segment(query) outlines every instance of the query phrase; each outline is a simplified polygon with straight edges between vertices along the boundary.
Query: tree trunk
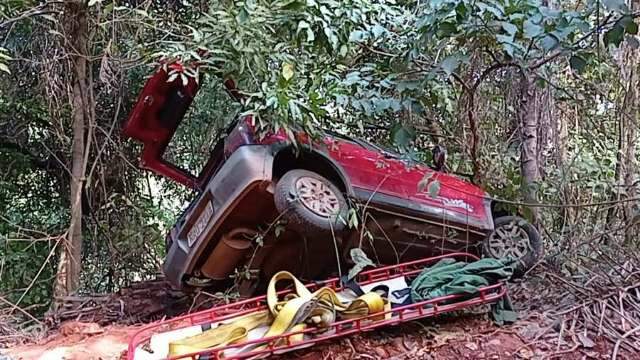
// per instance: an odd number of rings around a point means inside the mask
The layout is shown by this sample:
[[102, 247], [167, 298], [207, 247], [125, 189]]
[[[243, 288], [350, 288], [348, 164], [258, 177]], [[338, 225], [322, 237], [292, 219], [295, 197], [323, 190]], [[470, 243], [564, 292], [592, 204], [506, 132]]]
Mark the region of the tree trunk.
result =
[[[522, 185], [524, 198], [526, 203], [537, 204], [537, 183], [539, 179], [538, 150], [538, 116], [535, 85], [526, 73], [521, 73], [520, 88], [520, 104], [518, 113], [520, 128], [521, 150], [520, 158], [522, 179]], [[537, 220], [537, 208], [531, 206], [529, 209], [531, 218], [535, 223]]]
[[[640, 80], [638, 73], [640, 66], [640, 52], [625, 42], [618, 53], [618, 63], [621, 81], [625, 88], [624, 96], [617, 112], [618, 117], [618, 149], [616, 157], [615, 178], [614, 190], [612, 191], [610, 199], [619, 201], [637, 196], [637, 161], [636, 154], [638, 117], [640, 117], [640, 102], [638, 91]], [[608, 228], [612, 228], [615, 220], [617, 210], [622, 210], [622, 219], [626, 228], [624, 235], [624, 242], [629, 245], [635, 238], [635, 231], [640, 213], [634, 201], [610, 207], [608, 211], [606, 220]], [[626, 3], [631, 10], [639, 9], [640, 5], [640, 0], [631, 0]]]
[[[619, 118], [616, 124], [617, 138], [616, 164], [615, 166], [613, 190], [610, 196], [610, 201], [619, 201], [622, 188], [621, 188], [623, 176], [623, 153], [625, 153], [625, 141], [624, 137], [625, 131], [625, 126], [624, 115], [621, 113], [625, 110], [617, 110]], [[618, 206], [612, 206], [607, 210], [606, 225], [610, 230], [617, 214]], [[608, 242], [608, 237], [603, 239]]]
[[[638, 74], [640, 52], [627, 44], [622, 47], [621, 70], [621, 76], [626, 88], [624, 103], [621, 115], [625, 130], [624, 137], [624, 161], [622, 162], [624, 169], [624, 179], [623, 179], [626, 198], [631, 198], [636, 197], [637, 171], [637, 160], [636, 156], [637, 134], [638, 119], [640, 116], [640, 102], [638, 96], [638, 88], [640, 85], [640, 78]], [[638, 214], [638, 210], [634, 202], [624, 203], [624, 217], [626, 221], [625, 244], [630, 245], [634, 238]], [[634, 9], [633, 1], [629, 3], [630, 9]]]
[[71, 96], [73, 137], [71, 159], [71, 176], [70, 209], [71, 217], [69, 229], [64, 247], [61, 252], [54, 290], [55, 297], [66, 296], [76, 291], [80, 283], [80, 275], [82, 267], [82, 248], [83, 244], [82, 223], [82, 195], [86, 165], [86, 157], [85, 132], [90, 114], [90, 103], [87, 92], [90, 87], [87, 79], [88, 64], [87, 57], [88, 51], [87, 47], [88, 33], [87, 8], [83, 1], [68, 3], [69, 19], [73, 22], [68, 33], [70, 47], [67, 51], [72, 55], [73, 83]]

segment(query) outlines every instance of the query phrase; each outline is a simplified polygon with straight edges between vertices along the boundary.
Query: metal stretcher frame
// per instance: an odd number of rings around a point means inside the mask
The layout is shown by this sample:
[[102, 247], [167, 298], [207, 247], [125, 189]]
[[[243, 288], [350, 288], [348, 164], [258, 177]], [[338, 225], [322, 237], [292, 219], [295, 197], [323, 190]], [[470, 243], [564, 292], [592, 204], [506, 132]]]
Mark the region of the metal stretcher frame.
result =
[[[338, 321], [333, 323], [327, 328], [310, 327], [299, 331], [237, 343], [215, 349], [177, 356], [169, 359], [197, 359], [205, 354], [211, 359], [221, 359], [226, 350], [239, 349], [251, 344], [269, 344], [265, 347], [255, 350], [224, 357], [224, 359], [239, 359], [285, 352], [333, 339], [381, 327], [433, 316], [474, 306], [496, 302], [505, 296], [507, 292], [506, 284], [499, 283], [480, 288], [475, 296], [471, 297], [467, 294], [449, 295], [393, 308], [383, 313], [377, 313], [357, 318]], [[127, 360], [134, 360], [136, 348], [148, 342], [153, 334], [174, 330], [184, 327], [215, 323], [262, 310], [267, 308], [266, 295], [256, 297], [219, 306], [206, 310], [151, 324], [141, 329], [130, 339], [127, 355]], [[444, 258], [454, 258], [467, 261], [478, 260], [476, 256], [466, 253], [453, 253], [444, 255], [422, 259], [405, 263], [377, 268], [360, 273], [355, 281], [362, 286], [399, 277], [415, 277], [427, 266], [431, 265]], [[343, 290], [339, 278], [334, 278], [306, 285], [312, 292], [321, 287], [330, 287], [337, 291]], [[291, 342], [291, 336], [297, 334], [312, 334], [316, 336], [301, 341]], [[381, 319], [383, 314], [391, 314], [390, 318]], [[292, 290], [285, 290], [278, 294], [283, 295]]]

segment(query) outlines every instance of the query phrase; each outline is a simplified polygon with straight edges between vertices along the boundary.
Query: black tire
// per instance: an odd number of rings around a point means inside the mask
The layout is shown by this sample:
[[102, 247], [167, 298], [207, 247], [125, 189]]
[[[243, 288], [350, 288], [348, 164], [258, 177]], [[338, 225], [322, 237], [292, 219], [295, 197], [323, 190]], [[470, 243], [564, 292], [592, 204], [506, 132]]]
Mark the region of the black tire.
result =
[[[332, 230], [336, 232], [344, 229], [348, 213], [348, 206], [344, 196], [341, 192], [332, 182], [318, 174], [307, 170], [296, 169], [288, 171], [276, 184], [274, 195], [275, 206], [280, 213], [283, 219], [287, 221], [288, 226], [293, 230], [304, 233], [316, 231], [326, 232]], [[305, 205], [301, 199], [297, 186], [298, 181], [303, 178], [310, 178], [323, 184], [329, 192], [333, 194], [337, 202], [335, 211], [332, 211], [332, 215], [327, 216], [323, 216], [315, 212]]]
[[[498, 252], [492, 244], [498, 242], [500, 238], [509, 243], [503, 246], [507, 249], [513, 249], [514, 252], [522, 254], [522, 256], [507, 256], [516, 259], [515, 263], [512, 266], [514, 270], [513, 278], [521, 277], [543, 258], [543, 244], [542, 239], [537, 229], [531, 224], [522, 218], [515, 216], [504, 216], [494, 219], [494, 230], [483, 243], [483, 255], [486, 257], [498, 258], [506, 256], [499, 256]], [[517, 236], [511, 237], [512, 231], [518, 233]], [[513, 241], [518, 241], [519, 246], [515, 245]], [[509, 236], [500, 235], [507, 233], [508, 229]], [[526, 233], [526, 239], [522, 236]]]

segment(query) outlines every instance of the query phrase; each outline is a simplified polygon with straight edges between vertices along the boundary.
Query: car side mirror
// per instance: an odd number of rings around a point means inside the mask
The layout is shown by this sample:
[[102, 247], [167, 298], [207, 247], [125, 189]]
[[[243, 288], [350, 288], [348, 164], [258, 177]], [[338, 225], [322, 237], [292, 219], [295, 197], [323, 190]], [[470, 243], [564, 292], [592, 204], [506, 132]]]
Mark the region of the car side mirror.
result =
[[440, 145], [437, 145], [433, 147], [432, 152], [433, 168], [437, 171], [442, 171], [446, 170], [446, 157], [447, 153], [445, 147]]

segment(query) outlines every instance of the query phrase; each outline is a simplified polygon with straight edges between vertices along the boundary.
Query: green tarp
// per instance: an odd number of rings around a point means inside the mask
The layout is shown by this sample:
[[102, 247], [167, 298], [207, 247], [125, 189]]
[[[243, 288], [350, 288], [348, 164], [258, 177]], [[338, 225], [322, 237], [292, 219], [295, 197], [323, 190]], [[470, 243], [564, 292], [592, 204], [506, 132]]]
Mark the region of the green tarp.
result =
[[[509, 265], [512, 260], [499, 260], [488, 258], [469, 263], [459, 261], [449, 258], [444, 258], [434, 265], [423, 270], [420, 274], [411, 284], [411, 299], [413, 303], [447, 295], [460, 294], [476, 294], [479, 288], [507, 280], [512, 276], [513, 270]], [[492, 306], [492, 315], [496, 324], [500, 325], [514, 323], [517, 319], [517, 315], [507, 294], [500, 301]]]

